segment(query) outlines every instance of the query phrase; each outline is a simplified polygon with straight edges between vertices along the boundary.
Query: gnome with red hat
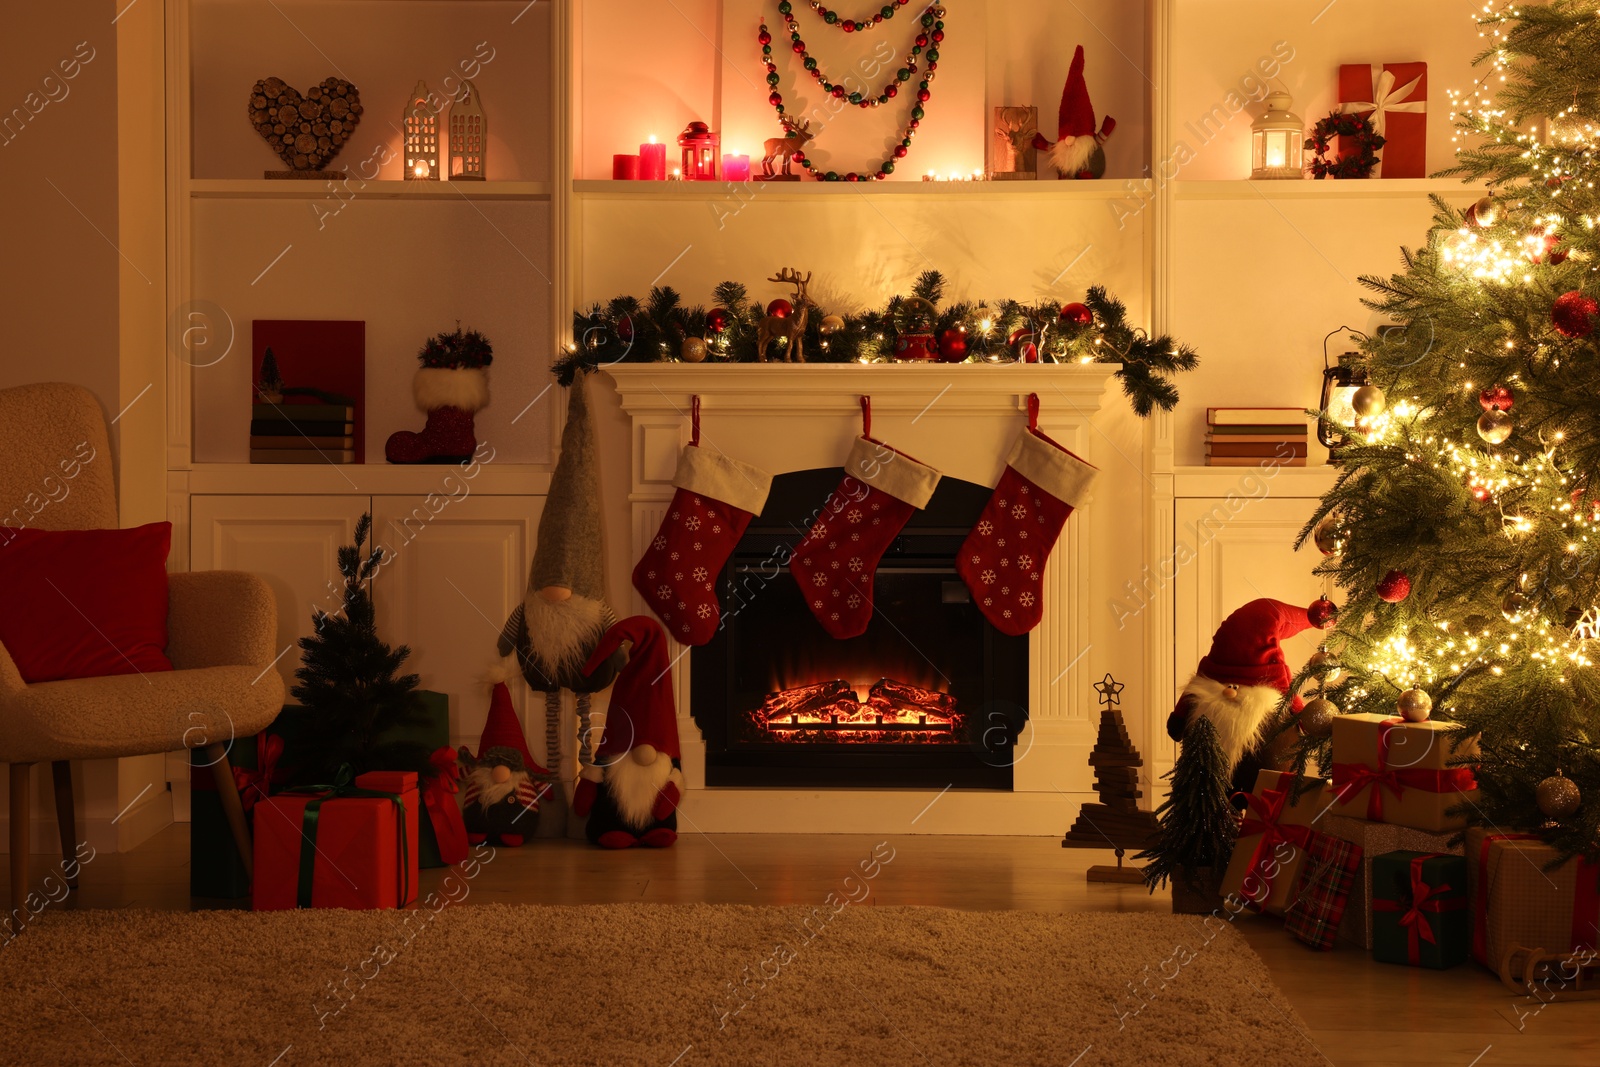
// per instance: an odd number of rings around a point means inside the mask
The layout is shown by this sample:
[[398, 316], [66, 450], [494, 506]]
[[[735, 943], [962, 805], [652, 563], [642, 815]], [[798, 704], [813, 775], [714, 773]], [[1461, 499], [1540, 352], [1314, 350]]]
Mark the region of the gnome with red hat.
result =
[[499, 677], [492, 677], [491, 704], [476, 757], [463, 745], [458, 754], [464, 769], [463, 813], [469, 844], [486, 842], [515, 848], [533, 835], [538, 823], [540, 798], [550, 790], [550, 774], [533, 759], [521, 725], [512, 706], [503, 671]]
[[676, 811], [684, 789], [667, 641], [660, 624], [646, 616], [633, 616], [614, 625], [603, 636], [588, 662], [591, 670], [601, 667], [624, 641], [631, 642], [631, 651], [612, 688], [602, 738], [596, 750], [595, 764], [581, 769], [573, 804], [574, 813], [587, 817], [586, 834], [591, 843], [616, 850], [641, 845], [663, 849], [676, 841]]
[[[1202, 659], [1168, 719], [1167, 730], [1172, 739], [1182, 741], [1187, 723], [1197, 714], [1211, 721], [1231, 772], [1234, 792], [1251, 793], [1259, 770], [1273, 768], [1280, 762], [1270, 755], [1277, 709], [1290, 689], [1292, 675], [1279, 642], [1314, 626], [1308, 609], [1264, 597], [1250, 602], [1230, 614], [1216, 631], [1209, 653]], [[1290, 699], [1291, 710], [1297, 715], [1303, 705], [1297, 694]]]
[[1095, 116], [1084, 77], [1084, 48], [1080, 45], [1076, 48], [1064, 89], [1058, 118], [1058, 140], [1052, 143], [1040, 133], [1035, 134], [1033, 145], [1036, 149], [1049, 151], [1048, 160], [1062, 179], [1097, 179], [1105, 176], [1106, 162], [1102, 146], [1115, 129], [1116, 120], [1108, 115], [1097, 131]]

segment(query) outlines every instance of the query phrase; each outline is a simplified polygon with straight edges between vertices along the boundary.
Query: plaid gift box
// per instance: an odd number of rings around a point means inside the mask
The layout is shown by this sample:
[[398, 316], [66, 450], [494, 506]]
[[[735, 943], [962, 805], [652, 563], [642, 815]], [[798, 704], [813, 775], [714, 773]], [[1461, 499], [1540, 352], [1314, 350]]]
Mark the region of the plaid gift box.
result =
[[1358, 874], [1362, 868], [1363, 850], [1361, 846], [1326, 834], [1317, 834], [1311, 842], [1294, 901], [1285, 912], [1285, 928], [1292, 936], [1313, 948], [1327, 951], [1334, 946]]

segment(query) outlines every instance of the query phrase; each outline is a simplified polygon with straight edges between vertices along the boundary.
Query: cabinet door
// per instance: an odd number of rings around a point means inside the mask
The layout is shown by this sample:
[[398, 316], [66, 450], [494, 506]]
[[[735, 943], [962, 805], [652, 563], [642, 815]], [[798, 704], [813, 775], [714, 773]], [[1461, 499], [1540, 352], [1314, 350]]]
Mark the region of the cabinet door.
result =
[[[391, 644], [407, 644], [412, 652], [405, 669], [420, 675], [422, 688], [447, 693], [451, 701], [452, 743], [476, 747], [487, 713], [489, 694], [483, 680], [487, 669], [497, 660], [495, 644], [506, 618], [523, 597], [543, 497], [482, 496], [450, 497], [443, 491], [425, 496], [380, 496], [373, 499], [375, 536], [391, 557], [379, 573], [374, 590], [379, 632]], [[543, 728], [534, 728], [528, 738], [536, 757]], [[520, 712], [525, 686], [511, 684], [513, 699]]]
[[[1310, 543], [1296, 552], [1293, 542], [1318, 501], [1304, 498], [1272, 498], [1250, 501], [1233, 514], [1222, 500], [1186, 498], [1175, 500], [1175, 546], [1179, 546], [1174, 590], [1176, 615], [1174, 677], [1181, 687], [1192, 675], [1199, 660], [1208, 651], [1216, 628], [1233, 610], [1252, 600], [1265, 597], [1306, 606], [1329, 588], [1329, 582], [1311, 573], [1322, 557]], [[1320, 631], [1310, 629], [1282, 643], [1290, 669], [1297, 670], [1317, 647]]]
[[277, 597], [279, 659], [275, 667], [290, 686], [300, 661], [295, 645], [299, 638], [310, 633], [313, 607], [336, 611], [341, 603], [341, 583], [336, 564], [336, 549], [353, 541], [355, 523], [370, 505], [366, 496], [249, 496], [199, 495], [192, 497], [191, 566], [193, 570], [228, 569], [256, 572], [268, 581]]

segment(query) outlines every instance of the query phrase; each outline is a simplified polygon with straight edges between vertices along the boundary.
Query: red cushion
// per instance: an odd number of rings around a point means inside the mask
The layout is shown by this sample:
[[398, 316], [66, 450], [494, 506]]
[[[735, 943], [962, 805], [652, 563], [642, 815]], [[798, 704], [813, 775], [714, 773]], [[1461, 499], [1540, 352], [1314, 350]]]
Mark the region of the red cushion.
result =
[[174, 669], [165, 654], [167, 641], [168, 589], [165, 565], [170, 546], [171, 523], [161, 522], [124, 530], [54, 531], [0, 529], [0, 639], [28, 684], [72, 678], [168, 671]]

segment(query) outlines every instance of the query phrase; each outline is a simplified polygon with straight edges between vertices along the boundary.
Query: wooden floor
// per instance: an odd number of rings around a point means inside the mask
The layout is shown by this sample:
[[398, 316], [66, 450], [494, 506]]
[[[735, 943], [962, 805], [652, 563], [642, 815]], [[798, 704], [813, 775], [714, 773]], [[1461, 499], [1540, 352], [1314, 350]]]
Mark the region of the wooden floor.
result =
[[[1315, 954], [1287, 936], [1275, 920], [1256, 918], [1238, 924], [1308, 1024], [1304, 1062], [1354, 1067], [1441, 1065], [1460, 1067], [1600, 1065], [1600, 1000], [1540, 1005], [1507, 992], [1492, 975], [1471, 963], [1444, 973], [1372, 963], [1362, 951], [1346, 948]], [[421, 887], [469, 904], [486, 902], [566, 904], [622, 902], [823, 905], [830, 893], [851, 894], [844, 880], [870, 857], [879, 839], [859, 836], [687, 835], [672, 850], [607, 853], [578, 842], [541, 840], [517, 850], [500, 850], [475, 878], [444, 884], [445, 871], [423, 871]], [[1097, 853], [1062, 849], [1054, 838], [900, 836], [889, 840], [895, 856], [870, 884], [870, 904], [1039, 911], [1166, 911], [1169, 902], [1138, 887], [1088, 884], [1083, 874], [1089, 864], [1110, 861]], [[128, 854], [101, 854], [83, 869], [79, 893], [57, 908], [185, 908], [245, 905], [191, 901], [187, 889], [188, 827], [180, 823]], [[51, 860], [34, 857], [35, 880], [42, 880]]]

